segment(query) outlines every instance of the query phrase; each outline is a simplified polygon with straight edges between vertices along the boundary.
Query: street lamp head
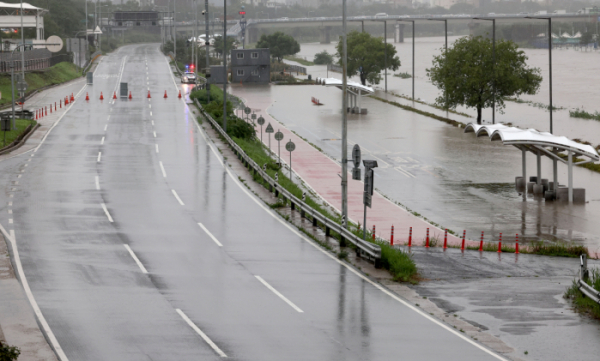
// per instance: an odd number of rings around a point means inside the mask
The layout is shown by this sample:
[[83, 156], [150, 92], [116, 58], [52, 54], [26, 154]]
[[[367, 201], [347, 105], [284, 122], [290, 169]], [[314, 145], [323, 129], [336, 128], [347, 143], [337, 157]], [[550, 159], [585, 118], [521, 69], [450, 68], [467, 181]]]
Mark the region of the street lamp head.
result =
[[363, 164], [365, 168], [370, 169], [378, 167], [377, 161], [375, 160], [363, 160]]

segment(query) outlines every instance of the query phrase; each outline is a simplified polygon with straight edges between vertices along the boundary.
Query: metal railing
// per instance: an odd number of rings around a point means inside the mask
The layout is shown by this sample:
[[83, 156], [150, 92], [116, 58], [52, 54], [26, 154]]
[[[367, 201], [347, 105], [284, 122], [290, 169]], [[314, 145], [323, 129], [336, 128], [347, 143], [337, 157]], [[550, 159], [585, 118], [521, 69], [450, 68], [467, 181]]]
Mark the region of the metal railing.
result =
[[307, 74], [307, 70], [305, 67], [289, 64], [286, 63], [285, 66], [285, 72], [291, 73], [295, 72], [298, 74], [306, 75]]
[[340, 245], [344, 246], [347, 240], [356, 246], [356, 251], [357, 255], [374, 262], [376, 267], [381, 267], [381, 248], [379, 245], [365, 241], [311, 207], [293, 194], [281, 186], [272, 178], [232, 140], [215, 120], [207, 113], [196, 99], [193, 100], [202, 113], [219, 133], [227, 142], [233, 150], [237, 157], [243, 162], [245, 166], [250, 168], [255, 175], [259, 175], [268, 186], [270, 191], [274, 191], [277, 197], [280, 194], [286, 199], [290, 201], [292, 210], [298, 208], [303, 216], [309, 215], [312, 219], [313, 226], [318, 226], [319, 222], [325, 227], [326, 238], [330, 236], [330, 232], [333, 231], [339, 234], [341, 238]]
[[330, 71], [334, 72], [341, 73], [343, 72], [343, 68], [340, 66], [333, 64], [328, 64], [327, 66], [327, 70]]
[[579, 289], [583, 294], [591, 299], [595, 302], [600, 304], [600, 292], [591, 286], [585, 281], [589, 278], [589, 271], [587, 268], [587, 255], [580, 255], [580, 279], [577, 281]]

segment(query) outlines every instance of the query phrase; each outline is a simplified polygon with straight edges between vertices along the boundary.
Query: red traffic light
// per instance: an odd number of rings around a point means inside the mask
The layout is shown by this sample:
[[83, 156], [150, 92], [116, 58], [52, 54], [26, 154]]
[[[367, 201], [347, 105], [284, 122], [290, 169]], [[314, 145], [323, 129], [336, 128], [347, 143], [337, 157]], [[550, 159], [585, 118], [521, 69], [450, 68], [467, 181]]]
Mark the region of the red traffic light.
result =
[[244, 15], [247, 13], [244, 11], [240, 11], [239, 13], [240, 15]]

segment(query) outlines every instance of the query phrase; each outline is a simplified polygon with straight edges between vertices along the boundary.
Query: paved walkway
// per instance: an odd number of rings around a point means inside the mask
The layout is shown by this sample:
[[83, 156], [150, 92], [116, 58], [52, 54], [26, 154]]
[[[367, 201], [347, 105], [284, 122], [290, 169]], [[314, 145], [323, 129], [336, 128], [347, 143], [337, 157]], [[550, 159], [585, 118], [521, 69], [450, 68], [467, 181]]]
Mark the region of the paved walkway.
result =
[[[284, 125], [270, 116], [267, 111], [272, 102], [271, 97], [253, 92], [252, 86], [244, 86], [234, 85], [230, 87], [231, 93], [243, 99], [247, 105], [256, 111], [265, 118], [265, 125], [271, 123], [275, 130], [280, 130], [284, 135], [282, 142], [282, 161], [289, 163], [289, 154], [283, 146], [290, 138], [296, 144], [296, 148], [292, 155], [292, 165], [294, 172], [308, 184], [326, 201], [333, 207], [339, 211], [341, 207], [341, 165], [319, 151], [289, 130]], [[412, 245], [423, 245], [429, 227], [430, 237], [437, 237], [439, 246], [443, 242], [444, 230], [437, 228], [387, 199], [376, 191], [372, 200], [372, 207], [367, 210], [367, 225], [369, 229], [376, 225], [376, 234], [379, 238], [390, 240], [391, 226], [394, 225], [394, 244], [408, 244], [410, 226], [412, 229]], [[352, 180], [349, 173], [348, 194], [348, 211], [350, 220], [356, 223], [363, 223], [363, 182]], [[460, 238], [448, 234], [448, 244], [457, 244], [461, 242]], [[307, 91], [307, 98], [296, 100], [306, 102], [306, 107], [313, 106]], [[272, 138], [271, 149], [277, 153], [277, 142]], [[263, 141], [268, 147], [268, 136], [263, 133]], [[471, 241], [467, 244], [477, 244]], [[350, 150], [347, 155], [352, 156]]]

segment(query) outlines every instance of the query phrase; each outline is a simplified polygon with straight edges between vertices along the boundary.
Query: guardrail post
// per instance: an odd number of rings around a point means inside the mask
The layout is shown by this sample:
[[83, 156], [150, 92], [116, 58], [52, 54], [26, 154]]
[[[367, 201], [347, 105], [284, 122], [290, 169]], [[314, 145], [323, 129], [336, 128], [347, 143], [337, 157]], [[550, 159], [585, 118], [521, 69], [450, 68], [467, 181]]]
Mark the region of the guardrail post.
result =
[[[345, 238], [341, 233], [340, 236], [340, 244], [339, 242], [340, 247], [346, 247], [347, 245], [347, 243]], [[358, 253], [358, 249], [357, 247], [357, 251]]]
[[580, 278], [586, 282], [589, 276], [589, 271], [587, 268], [587, 255], [583, 254], [581, 255], [580, 256], [581, 267], [580, 270]]
[[325, 231], [325, 236], [328, 237], [330, 237], [330, 229], [327, 225]]
[[313, 214], [312, 221], [312, 223], [314, 227], [317, 227], [318, 225], [318, 221], [316, 217], [315, 218]]
[[291, 206], [291, 210], [294, 211], [295, 209], [295, 205], [293, 201], [291, 200], [290, 199]]
[[305, 212], [301, 207], [300, 211], [302, 219], [303, 218], [305, 217]]

